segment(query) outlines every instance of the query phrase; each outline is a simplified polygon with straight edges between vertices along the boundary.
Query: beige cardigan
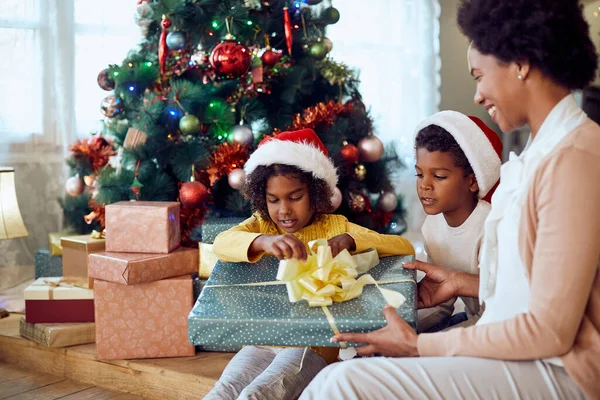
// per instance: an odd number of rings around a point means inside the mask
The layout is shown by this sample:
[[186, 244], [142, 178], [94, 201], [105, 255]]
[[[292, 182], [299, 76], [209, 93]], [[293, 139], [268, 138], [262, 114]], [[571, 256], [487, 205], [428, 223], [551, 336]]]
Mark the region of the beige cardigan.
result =
[[600, 264], [600, 126], [588, 119], [566, 136], [541, 163], [534, 176], [522, 212], [519, 233], [519, 249], [530, 284], [531, 294], [528, 313], [500, 322], [455, 329], [445, 332], [418, 335], [418, 349], [421, 356], [467, 356], [507, 360], [532, 360], [560, 356], [567, 372], [576, 382], [588, 398], [600, 398], [600, 277], [598, 273]]

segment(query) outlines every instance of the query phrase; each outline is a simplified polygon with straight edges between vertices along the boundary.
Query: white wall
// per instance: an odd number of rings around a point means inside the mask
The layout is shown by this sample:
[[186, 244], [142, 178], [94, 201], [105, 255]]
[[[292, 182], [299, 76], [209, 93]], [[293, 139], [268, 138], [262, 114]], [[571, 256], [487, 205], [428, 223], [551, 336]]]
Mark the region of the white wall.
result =
[[[594, 12], [600, 12], [600, 0], [589, 0], [584, 2], [584, 16], [590, 25], [590, 36], [600, 54], [600, 13], [598, 17], [594, 17]], [[600, 85], [600, 74], [596, 74], [596, 79], [594, 83], [596, 85]]]
[[441, 75], [441, 97], [440, 110], [452, 109], [470, 115], [475, 115], [491, 125], [492, 123], [488, 115], [482, 107], [477, 105], [473, 101], [475, 90], [475, 83], [469, 73], [467, 63], [467, 55], [468, 41], [459, 30], [456, 19], [459, 0], [440, 0], [441, 7], [440, 24], [440, 54], [442, 62]]

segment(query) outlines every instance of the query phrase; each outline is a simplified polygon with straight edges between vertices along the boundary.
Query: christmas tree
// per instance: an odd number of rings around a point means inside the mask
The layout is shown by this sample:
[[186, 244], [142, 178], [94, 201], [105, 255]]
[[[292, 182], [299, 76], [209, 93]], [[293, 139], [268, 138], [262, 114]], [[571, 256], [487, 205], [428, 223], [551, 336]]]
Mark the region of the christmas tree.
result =
[[373, 133], [373, 123], [361, 99], [356, 72], [328, 56], [333, 44], [325, 35], [326, 26], [337, 23], [340, 17], [337, 8], [318, 0], [141, 0], [134, 13], [142, 34], [140, 45], [129, 53], [121, 64], [109, 66], [97, 76], [100, 87], [111, 92], [101, 103], [104, 126], [103, 131], [72, 145], [68, 163], [72, 174], [66, 183], [67, 195], [62, 201], [66, 224], [82, 233], [104, 228], [104, 205], [123, 200], [178, 201], [182, 203], [181, 221], [184, 244], [198, 240], [198, 229], [207, 213], [218, 216], [249, 216], [251, 211], [239, 191], [244, 181], [243, 164], [264, 135], [277, 135], [280, 131], [313, 128], [325, 144], [338, 169], [339, 185], [333, 199], [335, 211], [362, 225], [381, 232], [401, 233], [403, 208], [390, 181], [389, 174], [402, 166], [392, 147], [385, 150], [382, 143]]

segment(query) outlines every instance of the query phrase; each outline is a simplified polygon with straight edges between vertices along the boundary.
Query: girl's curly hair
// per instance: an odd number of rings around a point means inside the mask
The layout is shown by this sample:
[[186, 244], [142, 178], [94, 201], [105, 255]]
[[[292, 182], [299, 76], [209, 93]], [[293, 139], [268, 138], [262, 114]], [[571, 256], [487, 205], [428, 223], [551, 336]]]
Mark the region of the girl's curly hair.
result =
[[307, 185], [309, 189], [310, 207], [317, 215], [326, 213], [332, 208], [331, 198], [333, 194], [325, 181], [315, 177], [310, 173], [303, 171], [295, 166], [282, 164], [273, 164], [268, 166], [258, 166], [252, 173], [247, 176], [245, 185], [242, 190], [244, 197], [250, 201], [253, 212], [257, 212], [264, 219], [270, 219], [267, 206], [266, 197], [266, 187], [268, 179], [273, 176], [283, 176], [296, 178]]

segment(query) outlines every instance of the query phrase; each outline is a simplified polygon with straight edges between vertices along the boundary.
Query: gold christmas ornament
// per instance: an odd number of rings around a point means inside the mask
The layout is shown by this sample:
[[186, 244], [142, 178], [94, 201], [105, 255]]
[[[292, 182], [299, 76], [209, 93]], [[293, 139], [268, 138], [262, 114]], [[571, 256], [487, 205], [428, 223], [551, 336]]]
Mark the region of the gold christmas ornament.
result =
[[365, 179], [367, 172], [366, 167], [362, 164], [357, 164], [355, 167], [355, 174], [358, 180], [361, 181]]

